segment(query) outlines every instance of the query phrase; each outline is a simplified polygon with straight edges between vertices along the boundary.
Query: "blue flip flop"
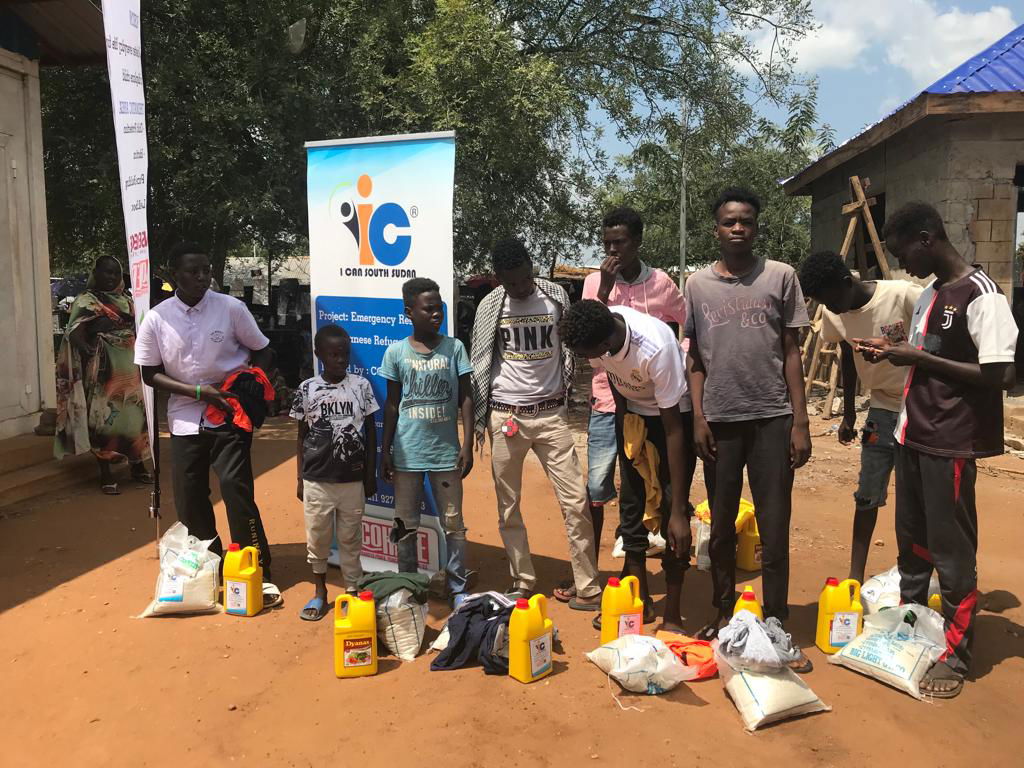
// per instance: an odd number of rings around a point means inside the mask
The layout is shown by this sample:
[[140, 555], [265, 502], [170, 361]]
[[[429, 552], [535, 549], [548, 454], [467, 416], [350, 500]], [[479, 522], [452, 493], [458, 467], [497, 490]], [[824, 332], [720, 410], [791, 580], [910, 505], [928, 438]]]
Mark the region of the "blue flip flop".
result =
[[[300, 612], [300, 619], [308, 621], [320, 621], [328, 612], [328, 601], [318, 597], [311, 598]], [[308, 615], [306, 611], [312, 609], [317, 612], [315, 616]]]

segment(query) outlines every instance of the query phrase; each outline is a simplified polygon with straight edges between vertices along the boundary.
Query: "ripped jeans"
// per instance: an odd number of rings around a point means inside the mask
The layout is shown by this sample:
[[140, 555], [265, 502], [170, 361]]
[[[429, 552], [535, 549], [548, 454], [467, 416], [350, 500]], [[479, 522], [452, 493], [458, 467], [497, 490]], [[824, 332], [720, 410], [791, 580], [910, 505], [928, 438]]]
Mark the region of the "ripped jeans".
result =
[[465, 563], [466, 531], [462, 511], [463, 489], [461, 470], [408, 472], [395, 470], [394, 477], [395, 501], [395, 527], [392, 534], [397, 543], [399, 572], [418, 573], [418, 532], [423, 504], [424, 476], [428, 477], [439, 518], [445, 537], [447, 556], [446, 572], [449, 589], [453, 595], [465, 593], [467, 574]]

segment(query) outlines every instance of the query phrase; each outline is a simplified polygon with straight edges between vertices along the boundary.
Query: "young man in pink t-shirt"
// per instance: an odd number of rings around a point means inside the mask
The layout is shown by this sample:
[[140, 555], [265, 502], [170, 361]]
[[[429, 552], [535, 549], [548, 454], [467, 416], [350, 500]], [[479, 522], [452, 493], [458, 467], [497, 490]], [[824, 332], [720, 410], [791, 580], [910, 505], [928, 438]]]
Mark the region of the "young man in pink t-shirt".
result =
[[[677, 285], [667, 274], [646, 264], [640, 257], [643, 235], [643, 221], [638, 212], [627, 206], [610, 211], [602, 220], [602, 235], [605, 258], [599, 271], [588, 275], [584, 282], [582, 299], [597, 299], [608, 306], [626, 306], [666, 322], [676, 333], [685, 320], [685, 304]], [[604, 506], [617, 496], [614, 482], [617, 451], [615, 432], [615, 405], [605, 370], [599, 369], [593, 373], [590, 419], [588, 429], [588, 469], [587, 490], [594, 527], [595, 548], [599, 549]], [[568, 601], [574, 594], [570, 580], [554, 591], [556, 599]]]

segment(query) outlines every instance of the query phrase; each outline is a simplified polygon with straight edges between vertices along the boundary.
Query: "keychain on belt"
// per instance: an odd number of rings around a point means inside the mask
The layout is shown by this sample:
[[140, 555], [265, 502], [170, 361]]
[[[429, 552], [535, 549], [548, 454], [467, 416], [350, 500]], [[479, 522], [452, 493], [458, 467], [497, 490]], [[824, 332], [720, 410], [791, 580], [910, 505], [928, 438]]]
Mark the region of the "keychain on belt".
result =
[[514, 418], [510, 415], [508, 419], [502, 424], [501, 431], [506, 438], [512, 438], [518, 433], [519, 427]]

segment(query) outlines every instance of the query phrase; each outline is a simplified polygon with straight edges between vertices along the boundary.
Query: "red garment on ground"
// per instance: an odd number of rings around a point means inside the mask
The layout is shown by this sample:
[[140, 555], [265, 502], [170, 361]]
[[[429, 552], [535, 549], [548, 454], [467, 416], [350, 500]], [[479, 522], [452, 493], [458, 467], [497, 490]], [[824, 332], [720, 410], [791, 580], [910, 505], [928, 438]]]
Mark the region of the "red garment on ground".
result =
[[680, 658], [684, 665], [697, 668], [698, 672], [697, 680], [713, 678], [718, 672], [713, 650], [709, 642], [672, 632], [664, 631], [659, 631], [655, 633], [657, 639], [662, 640], [671, 651]]
[[[229, 390], [239, 376], [243, 374], [252, 374], [263, 387], [264, 400], [270, 402], [274, 400], [276, 395], [273, 387], [263, 370], [257, 367], [252, 367], [243, 369], [231, 374], [217, 387], [223, 391]], [[253, 426], [248, 415], [237, 398], [228, 398], [233, 410], [232, 422], [235, 426], [247, 432], [253, 432]], [[204, 415], [204, 422], [211, 427], [219, 427], [225, 423], [225, 413], [215, 405], [209, 404]]]

